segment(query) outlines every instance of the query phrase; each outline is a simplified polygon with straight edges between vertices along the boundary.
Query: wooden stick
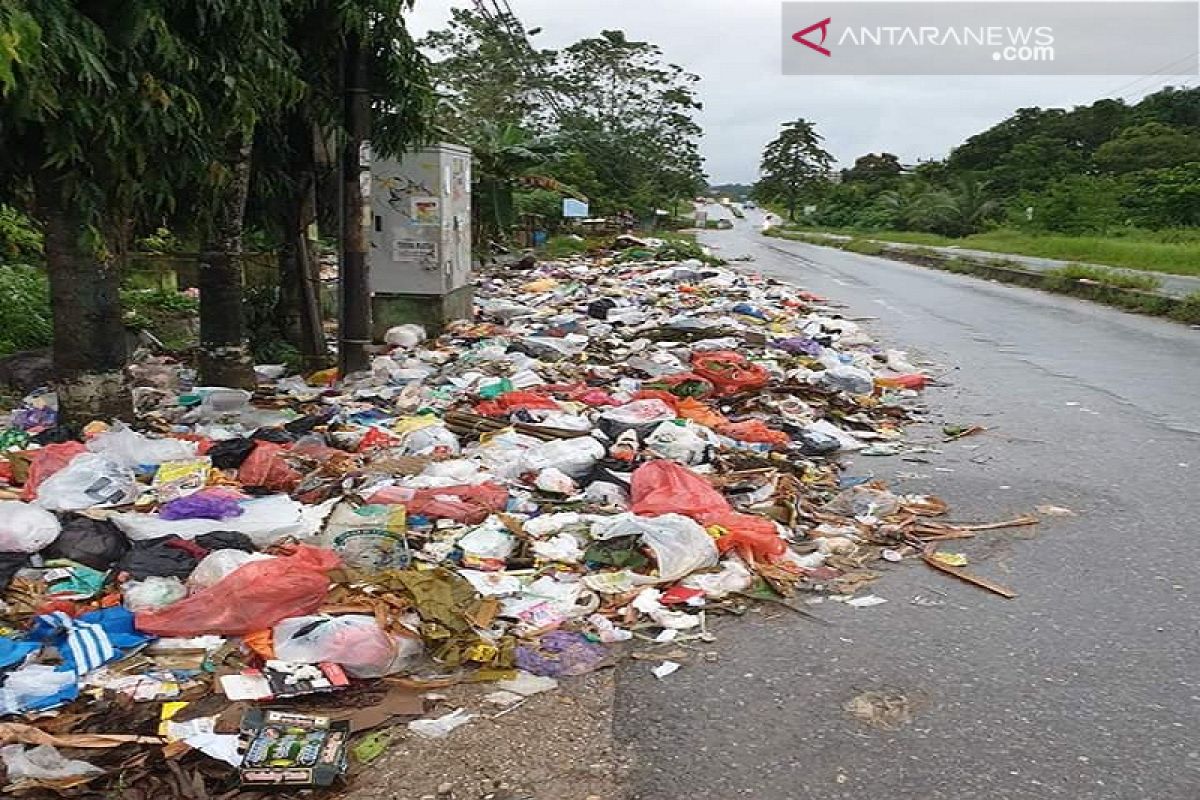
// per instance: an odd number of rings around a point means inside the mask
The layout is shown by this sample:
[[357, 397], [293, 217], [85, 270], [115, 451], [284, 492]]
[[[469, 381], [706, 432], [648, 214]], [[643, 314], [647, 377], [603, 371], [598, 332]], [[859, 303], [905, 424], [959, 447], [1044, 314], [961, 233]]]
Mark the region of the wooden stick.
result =
[[971, 573], [959, 567], [955, 567], [939, 562], [933, 557], [936, 550], [931, 548], [921, 555], [924, 562], [933, 568], [979, 587], [1009, 599], [1016, 597], [1016, 593], [1003, 586]]

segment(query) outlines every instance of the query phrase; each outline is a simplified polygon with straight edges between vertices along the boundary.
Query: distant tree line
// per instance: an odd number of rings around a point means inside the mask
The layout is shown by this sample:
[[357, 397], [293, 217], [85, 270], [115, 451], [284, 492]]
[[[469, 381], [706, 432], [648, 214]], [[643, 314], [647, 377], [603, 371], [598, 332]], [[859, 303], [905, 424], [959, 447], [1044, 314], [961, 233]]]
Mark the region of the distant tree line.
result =
[[[764, 156], [763, 179], [755, 186], [758, 197], [787, 205], [789, 196], [817, 209], [803, 220], [812, 224], [833, 227], [911, 230], [961, 236], [995, 225], [1066, 234], [1103, 234], [1127, 226], [1155, 229], [1200, 226], [1200, 88], [1165, 88], [1130, 106], [1120, 99], [1106, 99], [1072, 109], [1025, 108], [953, 149], [947, 158], [906, 167], [891, 153], [866, 154], [837, 174], [820, 169], [832, 160], [820, 146], [820, 137], [809, 137], [805, 152], [807, 169], [791, 169], [780, 160], [777, 143], [788, 136], [788, 126]], [[812, 124], [799, 120], [814, 135]]]

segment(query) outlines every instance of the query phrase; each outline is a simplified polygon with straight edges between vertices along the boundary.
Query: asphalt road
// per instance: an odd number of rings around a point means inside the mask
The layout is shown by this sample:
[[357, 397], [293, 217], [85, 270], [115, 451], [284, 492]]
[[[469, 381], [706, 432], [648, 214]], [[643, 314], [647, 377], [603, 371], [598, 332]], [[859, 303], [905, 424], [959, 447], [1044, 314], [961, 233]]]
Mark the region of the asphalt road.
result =
[[[1079, 516], [1048, 518], [1038, 527], [982, 534], [961, 546], [976, 571], [1014, 588], [1020, 596], [1007, 601], [911, 562], [889, 566], [873, 591], [890, 602], [861, 610], [827, 602], [811, 609], [834, 624], [828, 628], [770, 608], [719, 626], [715, 663], [698, 657], [665, 680], [654, 679], [646, 662], [629, 661], [620, 669], [616, 702], [616, 733], [635, 755], [630, 795], [637, 800], [721, 800], [748, 796], [765, 800], [1045, 800], [1196, 800], [1200, 795], [1200, 583], [1196, 564], [1200, 527], [1200, 331], [1076, 300], [830, 249], [760, 237], [758, 220], [748, 219], [730, 231], [705, 233], [704, 240], [726, 257], [754, 256], [744, 267], [805, 286], [845, 305], [847, 316], [876, 317], [869, 327], [882, 341], [942, 367], [948, 387], [926, 391], [926, 401], [935, 420], [985, 425], [990, 432], [941, 445], [935, 426], [917, 426], [912, 435], [942, 449], [925, 463], [859, 456], [847, 472], [882, 476], [904, 491], [936, 493], [952, 504], [952, 520], [998, 520], [1050, 504], [1073, 509]], [[902, 695], [911, 707], [911, 722], [891, 731], [870, 728], [844, 711], [845, 703], [865, 690]], [[932, 606], [911, 603], [917, 595], [943, 603]]]

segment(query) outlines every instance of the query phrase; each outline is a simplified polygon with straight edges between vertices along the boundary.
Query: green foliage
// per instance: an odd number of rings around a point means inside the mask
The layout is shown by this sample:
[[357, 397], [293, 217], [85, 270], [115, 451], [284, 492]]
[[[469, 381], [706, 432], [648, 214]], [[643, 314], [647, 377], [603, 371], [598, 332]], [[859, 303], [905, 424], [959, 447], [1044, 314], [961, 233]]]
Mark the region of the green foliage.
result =
[[16, 209], [0, 203], [0, 262], [9, 261], [28, 263], [40, 261], [43, 250], [43, 236], [32, 220]]
[[847, 183], [856, 182], [890, 185], [901, 175], [903, 168], [898, 159], [894, 154], [884, 152], [877, 155], [870, 153], [857, 158], [853, 167], [842, 172], [842, 180]]
[[594, 214], [632, 210], [639, 218], [703, 191], [702, 164], [698, 148], [700, 129], [692, 117], [700, 107], [693, 87], [700, 78], [664, 61], [661, 50], [652, 43], [629, 40], [622, 31], [605, 31], [559, 50], [537, 49], [529, 42], [536, 32], [528, 32], [512, 14], [485, 14], [478, 10], [454, 9], [448, 28], [429, 34], [421, 43], [434, 55], [431, 72], [441, 97], [439, 120], [451, 135], [484, 155], [493, 150], [493, 130], [523, 130], [528, 141], [549, 144], [539, 162], [516, 170], [494, 169], [482, 160], [478, 167], [480, 217], [510, 223], [505, 197], [515, 175], [534, 173], [555, 180], [588, 199]]
[[755, 195], [759, 200], [780, 202], [786, 205], [790, 219], [795, 219], [795, 213], [803, 192], [812, 190], [828, 179], [829, 168], [833, 160], [833, 156], [821, 147], [822, 137], [816, 132], [814, 124], [801, 118], [783, 125], [780, 134], [764, 148], [760, 167], [761, 177], [755, 188]]
[[1193, 132], [1184, 131], [1159, 122], [1149, 122], [1124, 129], [1116, 138], [1104, 143], [1096, 150], [1093, 159], [1098, 168], [1109, 173], [1118, 174], [1170, 167], [1189, 162], [1200, 161], [1200, 135]]
[[1200, 160], [1188, 163], [1163, 169], [1148, 170], [1129, 176], [1129, 188], [1120, 201], [1135, 223], [1149, 227], [1182, 226], [1200, 226]]
[[546, 257], [552, 259], [563, 258], [584, 253], [589, 249], [589, 243], [583, 238], [571, 235], [551, 236], [539, 251]]
[[529, 191], [517, 191], [513, 197], [517, 215], [536, 215], [543, 218], [543, 224], [551, 228], [556, 227], [561, 220], [562, 206], [563, 201], [561, 195], [555, 192], [543, 189], [537, 189]]
[[44, 347], [50, 344], [52, 334], [48, 287], [44, 271], [33, 267], [16, 264], [0, 264], [0, 297], [4, 298], [0, 305], [0, 354], [7, 354], [18, 351]]
[[1113, 287], [1151, 291], [1161, 286], [1160, 280], [1151, 275], [1123, 272], [1091, 265], [1072, 263], [1060, 268], [1046, 271], [1044, 275], [1053, 280], [1065, 283], [1081, 281], [1090, 281]]

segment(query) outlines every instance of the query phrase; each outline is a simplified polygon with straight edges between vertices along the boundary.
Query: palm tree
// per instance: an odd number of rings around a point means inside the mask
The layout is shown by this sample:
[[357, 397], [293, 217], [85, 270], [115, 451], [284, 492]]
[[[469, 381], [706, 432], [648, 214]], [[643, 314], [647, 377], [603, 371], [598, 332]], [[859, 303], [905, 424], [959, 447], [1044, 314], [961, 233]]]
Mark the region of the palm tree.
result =
[[533, 176], [535, 168], [547, 162], [554, 151], [549, 144], [536, 140], [525, 130], [515, 125], [484, 121], [479, 123], [471, 145], [473, 150], [477, 188], [477, 211], [483, 240], [502, 238], [514, 221], [513, 191], [519, 178]]

